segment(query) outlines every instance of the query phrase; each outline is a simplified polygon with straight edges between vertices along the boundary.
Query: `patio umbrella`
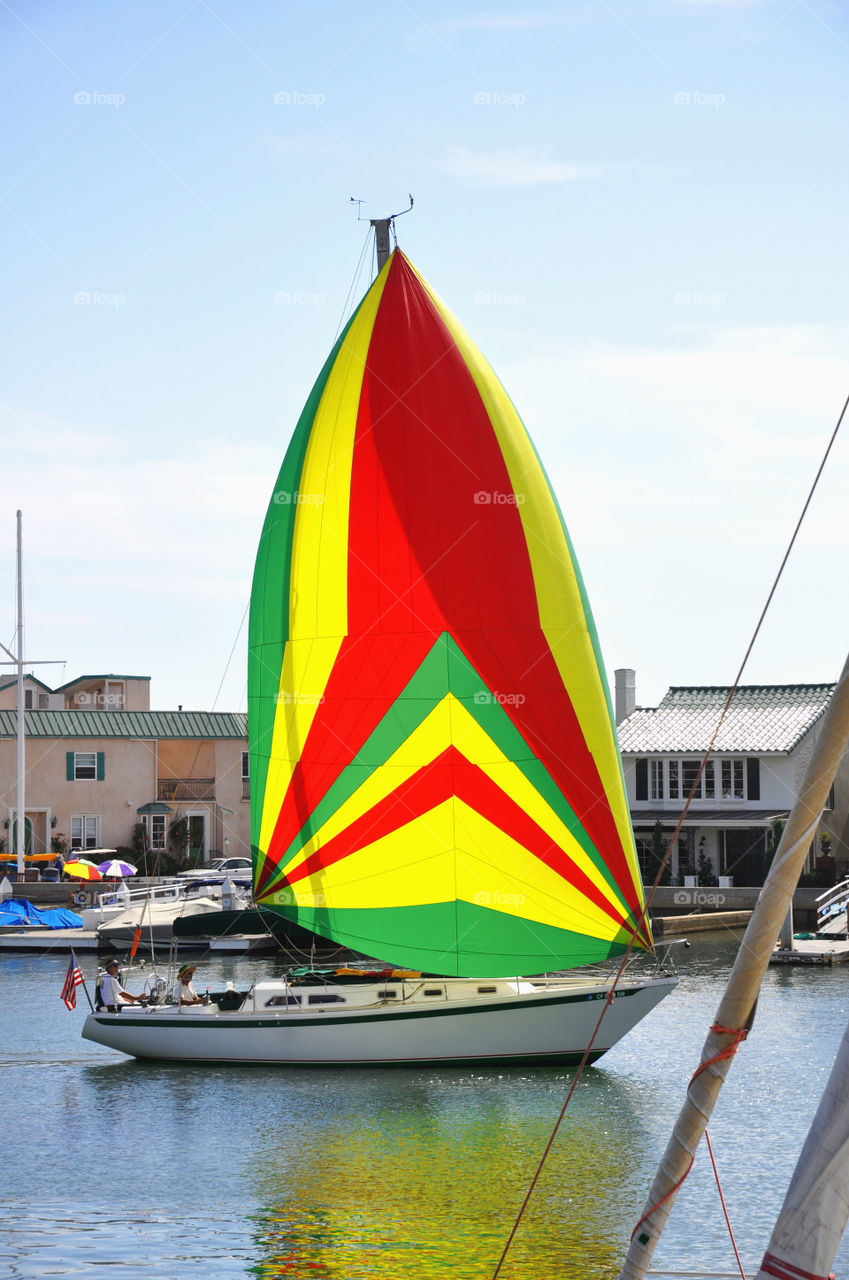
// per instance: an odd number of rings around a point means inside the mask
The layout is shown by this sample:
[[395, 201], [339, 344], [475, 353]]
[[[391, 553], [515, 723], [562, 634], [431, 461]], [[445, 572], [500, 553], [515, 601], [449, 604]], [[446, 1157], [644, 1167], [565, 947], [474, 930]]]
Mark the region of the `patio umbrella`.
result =
[[119, 877], [132, 876], [137, 873], [137, 868], [133, 865], [118, 859], [113, 859], [102, 862], [97, 866], [102, 875], [106, 877]]
[[65, 873], [73, 878], [84, 880], [99, 880], [103, 878], [98, 867], [84, 859], [79, 859], [66, 862], [64, 868]]

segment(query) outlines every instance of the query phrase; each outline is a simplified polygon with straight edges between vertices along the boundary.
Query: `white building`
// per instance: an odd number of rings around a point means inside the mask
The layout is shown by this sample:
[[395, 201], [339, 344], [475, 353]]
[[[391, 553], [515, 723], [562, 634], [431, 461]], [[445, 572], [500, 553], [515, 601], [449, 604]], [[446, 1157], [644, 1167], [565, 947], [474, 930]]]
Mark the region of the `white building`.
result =
[[[717, 732], [717, 726], [730, 691], [727, 687], [671, 687], [657, 708], [635, 707], [633, 670], [616, 671], [616, 714], [629, 806], [642, 868], [651, 881], [657, 865], [652, 853], [658, 821], [667, 847], [689, 794], [696, 787], [671, 858], [673, 882], [709, 864], [714, 874], [740, 885], [761, 885], [768, 865], [767, 853], [774, 822], [787, 817], [801, 783], [834, 684], [739, 686]], [[827, 835], [839, 871], [849, 863], [849, 766], [842, 764], [819, 829]], [[808, 865], [811, 870], [822, 848], [812, 846]], [[699, 777], [701, 762], [713, 739], [713, 749]]]

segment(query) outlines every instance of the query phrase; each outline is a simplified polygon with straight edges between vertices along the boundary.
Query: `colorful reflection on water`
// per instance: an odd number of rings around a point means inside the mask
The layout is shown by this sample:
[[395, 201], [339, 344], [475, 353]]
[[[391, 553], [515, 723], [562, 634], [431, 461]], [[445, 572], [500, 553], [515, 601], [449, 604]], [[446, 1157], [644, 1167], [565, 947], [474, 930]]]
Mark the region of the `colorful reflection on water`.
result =
[[[266, 1258], [255, 1273], [266, 1278], [308, 1275], [386, 1278], [401, 1276], [479, 1278], [492, 1274], [571, 1079], [565, 1072], [393, 1073], [355, 1073], [327, 1086], [335, 1091], [335, 1125], [316, 1142], [315, 1121], [309, 1114], [290, 1114], [281, 1130], [269, 1134], [258, 1152], [253, 1185], [257, 1198], [267, 1206], [256, 1218], [257, 1240]], [[628, 1218], [620, 1199], [624, 1173], [646, 1141], [628, 1098], [629, 1089], [592, 1068], [579, 1089], [504, 1270], [504, 1278], [580, 1274], [590, 1279], [612, 1274]], [[581, 1206], [597, 1206], [591, 1218]]]

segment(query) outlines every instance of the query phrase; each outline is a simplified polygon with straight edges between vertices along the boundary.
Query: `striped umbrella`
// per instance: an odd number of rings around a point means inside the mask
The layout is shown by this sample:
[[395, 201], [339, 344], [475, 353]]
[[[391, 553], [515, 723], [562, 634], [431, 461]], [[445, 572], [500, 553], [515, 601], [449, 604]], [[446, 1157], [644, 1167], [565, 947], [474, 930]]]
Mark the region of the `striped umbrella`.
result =
[[119, 877], [132, 876], [137, 874], [137, 867], [119, 859], [113, 859], [102, 862], [98, 866], [100, 873], [105, 877]]
[[103, 878], [101, 872], [98, 867], [86, 860], [82, 859], [78, 859], [66, 863], [64, 869], [65, 873], [75, 879], [88, 880], [99, 880]]

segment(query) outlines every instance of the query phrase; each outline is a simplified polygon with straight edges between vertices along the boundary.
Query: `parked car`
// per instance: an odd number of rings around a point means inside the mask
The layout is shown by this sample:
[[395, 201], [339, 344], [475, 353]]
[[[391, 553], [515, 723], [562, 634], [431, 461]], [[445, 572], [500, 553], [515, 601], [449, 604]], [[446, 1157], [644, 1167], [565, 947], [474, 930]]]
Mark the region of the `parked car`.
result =
[[249, 858], [238, 856], [234, 856], [226, 858], [218, 858], [203, 866], [199, 866], [187, 871], [178, 873], [180, 877], [201, 878], [216, 878], [229, 876], [241, 879], [251, 878], [252, 872], [252, 864]]

